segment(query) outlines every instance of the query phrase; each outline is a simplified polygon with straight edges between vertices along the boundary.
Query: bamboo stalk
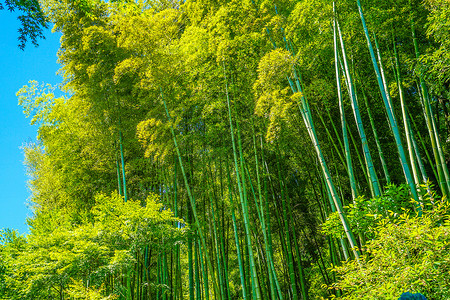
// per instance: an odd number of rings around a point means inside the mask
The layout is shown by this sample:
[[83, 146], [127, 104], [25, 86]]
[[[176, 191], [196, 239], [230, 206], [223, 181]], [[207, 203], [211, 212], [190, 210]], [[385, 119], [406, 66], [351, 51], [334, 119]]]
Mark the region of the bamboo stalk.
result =
[[229, 194], [231, 210], [234, 233], [238, 262], [240, 275], [241, 285], [243, 297], [244, 300], [248, 299], [245, 281], [244, 265], [241, 256], [240, 245], [239, 241], [237, 224], [234, 210], [234, 206], [231, 185], [231, 179], [228, 161], [227, 162], [226, 166], [227, 170], [228, 186], [229, 190]]
[[[228, 111], [230, 130], [231, 135], [236, 176], [236, 180], [238, 184], [238, 188], [239, 192], [242, 211], [244, 222], [244, 226], [247, 245], [246, 249], [248, 250], [249, 263], [251, 278], [252, 293], [255, 298], [259, 300], [261, 298], [255, 263], [254, 260], [252, 245], [252, 240], [250, 230], [250, 226], [246, 191], [245, 178], [244, 165], [243, 161], [242, 148], [240, 138], [239, 129], [238, 127], [238, 131], [239, 165], [238, 162], [238, 152], [237, 152], [235, 139], [232, 120], [231, 113], [231, 106], [228, 91], [228, 85], [227, 80], [226, 83], [226, 92]], [[224, 79], [226, 80], [226, 74]], [[225, 66], [224, 69], [225, 72]]]
[[209, 300], [210, 298], [209, 291], [208, 272], [208, 271], [204, 264], [202, 251], [201, 249], [200, 240], [198, 243], [199, 248], [199, 253], [201, 269], [203, 279], [204, 287], [205, 299]]
[[[334, 41], [335, 66], [338, 96], [340, 115], [341, 115], [342, 133], [344, 142], [346, 162], [348, 175], [349, 175], [351, 191], [353, 201], [357, 196], [356, 181], [354, 176], [350, 151], [348, 140], [347, 132], [345, 115], [342, 98], [342, 93], [340, 76], [339, 69], [339, 60], [337, 40], [336, 27], [336, 18], [335, 16], [333, 25]], [[335, 12], [335, 3], [333, 0], [333, 9]]]
[[[263, 215], [264, 224], [266, 228], [267, 238], [267, 254], [270, 261], [271, 274], [275, 283], [276, 290], [279, 300], [283, 300], [283, 295], [281, 290], [280, 285], [276, 272], [274, 265], [273, 256], [273, 249], [272, 236], [271, 227], [270, 216], [271, 215], [267, 214], [267, 220]], [[267, 177], [270, 179], [268, 172], [268, 167], [264, 157], [264, 150], [262, 136], [261, 138], [261, 152], [263, 164], [266, 168], [263, 167], [262, 169], [267, 171], [264, 175], [264, 206], [267, 213], [269, 212], [269, 207], [267, 181]], [[273, 298], [276, 299], [276, 297]]]
[[[267, 268], [268, 272], [269, 285], [270, 293], [272, 299], [276, 299], [275, 286], [275, 281], [277, 281], [277, 276], [274, 268], [273, 261], [273, 256], [269, 248], [267, 228], [265, 218], [266, 216], [265, 211], [265, 207], [263, 198], [262, 194], [260, 177], [259, 172], [259, 167], [257, 151], [255, 134], [253, 134], [253, 142], [255, 162], [258, 190], [260, 208], [259, 208], [261, 216], [260, 216], [265, 248]], [[262, 141], [261, 137], [261, 148], [263, 153]], [[264, 191], [267, 191], [266, 186]], [[264, 154], [262, 153], [262, 154], [264, 158]], [[254, 126], [253, 129], [254, 132]]]
[[396, 44], [395, 42], [395, 38], [393, 38], [393, 46], [395, 62], [395, 66], [394, 71], [395, 71], [397, 84], [399, 91], [400, 105], [401, 105], [405, 134], [407, 143], [407, 147], [413, 176], [416, 186], [419, 186], [420, 182], [418, 175], [418, 170], [415, 158], [415, 153], [412, 140], [413, 138], [413, 134], [411, 126], [408, 120], [408, 117], [406, 111], [406, 106], [404, 98], [404, 94], [401, 74], [400, 67], [400, 62]]
[[417, 126], [413, 118], [412, 119], [409, 112], [407, 108], [408, 119], [412, 122], [415, 132], [416, 132], [421, 144], [426, 156], [435, 178], [438, 179], [438, 176], [435, 165], [434, 165], [430, 155], [425, 144], [424, 138], [422, 136], [418, 130]]
[[[179, 150], [174, 130], [171, 124], [170, 128], [172, 135], [179, 162], [189, 199], [191, 206], [194, 219], [200, 238], [202, 246], [204, 250], [206, 257], [207, 265], [210, 270], [213, 270], [210, 258], [208, 254], [204, 235], [203, 231], [200, 225], [199, 219], [195, 205], [195, 200], [191, 192], [181, 157], [180, 150]], [[213, 286], [215, 295], [219, 295], [217, 284], [214, 275], [212, 275]], [[168, 111], [166, 103], [163, 96], [162, 92], [161, 90], [161, 95], [166, 113], [170, 122], [171, 118]]]
[[122, 170], [123, 185], [124, 201], [127, 202], [127, 189], [125, 171], [124, 155], [123, 146], [123, 138], [122, 131], [119, 131], [119, 143], [121, 160]]
[[367, 113], [368, 114], [372, 130], [376, 144], [379, 155], [380, 161], [381, 162], [386, 181], [389, 184], [391, 181], [389, 173], [382, 149], [377, 130], [373, 118], [368, 100], [364, 90], [362, 90], [363, 97]]
[[402, 167], [408, 184], [410, 188], [411, 193], [417, 205], [418, 211], [421, 216], [421, 209], [417, 192], [414, 182], [412, 178], [411, 174], [402, 144], [398, 127], [396, 122], [394, 118], [394, 114], [392, 108], [389, 103], [383, 81], [381, 77], [381, 73], [376, 60], [373, 47], [370, 38], [367, 26], [365, 20], [360, 0], [357, 0], [357, 3], [361, 21], [362, 23], [373, 66], [376, 74], [377, 80], [379, 87], [388, 116], [390, 125], [393, 132], [396, 144], [399, 154]]
[[362, 145], [365, 160], [365, 164], [368, 170], [369, 180], [369, 184], [372, 186], [373, 196], [380, 196], [381, 192], [377, 176], [374, 167], [365, 132], [360, 113], [353, 82], [349, 69], [347, 61], [347, 56], [343, 39], [339, 24], [335, 16], [335, 24], [339, 38], [342, 53], [344, 68], [344, 75], [347, 79], [351, 103], [354, 115]]
[[286, 250], [288, 266], [290, 282], [290, 285], [294, 300], [298, 300], [298, 296], [296, 284], [296, 280], [294, 270], [294, 262], [293, 255], [292, 246], [289, 227], [286, 200], [287, 197], [285, 189], [284, 184], [281, 177], [280, 159], [280, 155], [279, 150], [277, 144], [277, 158], [278, 180], [280, 185], [282, 206], [283, 215], [283, 221], [286, 238]]
[[317, 137], [314, 127], [307, 100], [301, 88], [300, 80], [294, 68], [294, 75], [296, 80], [296, 84], [297, 90], [293, 90], [294, 93], [298, 92], [300, 93], [301, 103], [298, 104], [305, 123], [305, 125], [309, 133], [315, 150], [318, 157], [321, 168], [325, 179], [326, 185], [329, 190], [335, 205], [345, 232], [355, 256], [355, 257], [359, 262], [359, 251], [352, 233], [342, 207], [342, 203], [339, 197], [336, 192], [334, 184], [332, 180], [319, 143]]
[[[119, 160], [117, 156], [117, 146], [113, 147], [115, 148], [116, 164], [117, 176], [118, 185], [118, 189], [119, 195], [123, 196], [122, 189], [122, 182], [120, 173], [121, 173], [120, 169], [120, 165]], [[114, 143], [115, 145], [117, 144], [115, 143]]]
[[[419, 79], [421, 94], [421, 101], [424, 112], [425, 118], [426, 123], [429, 135], [435, 160], [435, 164], [437, 171], [438, 176], [436, 178], [438, 181], [443, 196], [448, 196], [450, 189], [448, 185], [448, 178], [444, 174], [444, 165], [446, 169], [445, 161], [443, 165], [442, 157], [438, 150], [438, 144], [439, 136], [435, 132], [432, 123], [433, 118], [429, 99], [429, 95], [427, 86], [423, 77], [419, 71]], [[415, 27], [414, 20], [411, 12], [411, 29], [416, 59], [419, 59], [420, 55], [417, 39], [415, 31]]]

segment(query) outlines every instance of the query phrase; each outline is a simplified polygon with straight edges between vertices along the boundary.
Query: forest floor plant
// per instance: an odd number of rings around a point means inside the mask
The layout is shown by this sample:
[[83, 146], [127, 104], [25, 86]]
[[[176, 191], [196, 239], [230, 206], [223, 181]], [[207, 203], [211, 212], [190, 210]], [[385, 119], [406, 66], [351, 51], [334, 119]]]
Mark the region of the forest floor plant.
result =
[[[398, 299], [403, 292], [422, 293], [428, 299], [450, 299], [450, 204], [446, 199], [437, 197], [433, 192], [428, 192], [423, 195], [423, 214], [419, 216], [413, 200], [409, 206], [395, 209], [393, 200], [407, 199], [404, 187], [389, 186], [385, 196], [371, 199], [368, 206], [361, 207], [355, 206], [349, 207], [349, 218], [350, 222], [360, 218], [372, 219], [372, 222], [358, 223], [362, 231], [367, 230], [372, 239], [365, 244], [365, 254], [361, 256], [359, 265], [356, 261], [347, 261], [338, 266], [334, 266], [333, 270], [338, 276], [339, 280], [328, 288], [343, 291], [342, 299]], [[324, 224], [324, 230], [332, 234], [336, 234], [330, 225], [338, 222], [330, 219]], [[422, 189], [426, 190], [430, 187], [423, 184]], [[368, 228], [369, 224], [376, 224], [374, 228]], [[377, 203], [377, 207], [370, 205]], [[378, 215], [372, 213], [376, 211]]]

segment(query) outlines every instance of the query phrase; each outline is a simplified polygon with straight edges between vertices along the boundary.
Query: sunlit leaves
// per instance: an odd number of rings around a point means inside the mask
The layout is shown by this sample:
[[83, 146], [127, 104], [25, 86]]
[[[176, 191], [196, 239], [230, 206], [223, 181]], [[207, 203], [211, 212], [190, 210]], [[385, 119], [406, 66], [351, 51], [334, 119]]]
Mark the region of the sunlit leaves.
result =
[[290, 97], [292, 93], [287, 78], [292, 72], [295, 60], [288, 51], [280, 49], [276, 49], [265, 55], [260, 61], [258, 68], [258, 78], [254, 86], [257, 97], [258, 96], [255, 109], [255, 113], [261, 116], [267, 117], [270, 121], [266, 136], [269, 141], [275, 140], [279, 134], [281, 129], [281, 124], [289, 115], [289, 111], [293, 106], [294, 103]]
[[97, 221], [99, 233], [108, 241], [119, 249], [126, 249], [130, 247], [133, 250], [141, 250], [147, 246], [157, 246], [161, 243], [163, 236], [166, 242], [176, 238], [181, 238], [180, 232], [169, 223], [175, 221], [182, 222], [182, 220], [175, 219], [172, 212], [168, 209], [163, 209], [163, 204], [155, 202], [158, 198], [154, 195], [149, 196], [145, 201], [143, 205], [138, 201], [129, 201], [125, 202], [119, 195], [116, 194], [110, 197], [105, 195], [99, 195], [96, 199], [98, 203], [93, 209], [94, 219]]
[[261, 59], [258, 68], [258, 76], [257, 85], [266, 88], [271, 89], [278, 88], [286, 86], [287, 78], [291, 73], [294, 65], [295, 61], [289, 52], [283, 49], [279, 48], [268, 53]]
[[27, 85], [23, 86], [16, 94], [18, 98], [19, 104], [23, 107], [24, 113], [27, 117], [31, 117], [31, 124], [44, 125], [42, 126], [53, 124], [56, 120], [49, 117], [49, 115], [56, 100], [57, 101], [64, 101], [64, 98], [55, 99], [54, 93], [55, 88], [49, 84], [45, 85], [43, 84], [39, 85], [37, 81], [29, 81]]
[[151, 157], [155, 159], [159, 158], [163, 159], [174, 150], [172, 145], [162, 142], [170, 140], [169, 129], [168, 124], [156, 119], [151, 119], [140, 122], [137, 127], [137, 133], [139, 140], [144, 147], [146, 157]]
[[[172, 221], [182, 225], [182, 220], [174, 218], [172, 212], [161, 205], [155, 195], [149, 195], [143, 206], [139, 201], [132, 201], [124, 202], [122, 197], [116, 194], [109, 196], [101, 194], [96, 197], [97, 203], [91, 211], [91, 216], [86, 216], [81, 225], [67, 224], [63, 226], [55, 227], [49, 232], [42, 234], [36, 232], [27, 238], [20, 237], [13, 232], [6, 231], [2, 232], [2, 242], [0, 254], [6, 259], [6, 274], [11, 274], [6, 283], [6, 288], [15, 289], [18, 296], [22, 299], [37, 299], [54, 292], [65, 293], [79, 298], [83, 295], [92, 295], [93, 299], [100, 297], [112, 297], [100, 299], [112, 299], [118, 294], [104, 291], [105, 279], [126, 270], [136, 263], [135, 256], [147, 247], [158, 249], [169, 247], [183, 239], [185, 229], [180, 229], [173, 226]], [[86, 289], [80, 289], [81, 282]]]
[[342, 277], [334, 287], [340, 289], [344, 292], [342, 299], [380, 298], [387, 299], [396, 299], [405, 291], [420, 292], [428, 298], [435, 299], [444, 299], [450, 296], [448, 273], [450, 269], [450, 227], [441, 223], [436, 223], [435, 214], [439, 215], [444, 214], [448, 217], [448, 206], [442, 210], [438, 209], [425, 213], [423, 217], [411, 216], [407, 214], [400, 215], [395, 221], [387, 220], [381, 223], [376, 229], [378, 233], [376, 238], [366, 244], [367, 253], [361, 260], [360, 265], [354, 261], [350, 261], [334, 268]]
[[69, 286], [68, 294], [71, 299], [78, 299], [101, 300], [109, 300], [118, 299], [119, 295], [114, 294], [110, 294], [105, 297], [105, 290], [104, 286], [96, 287], [86, 287], [82, 280], [72, 280], [72, 282]]
[[430, 11], [428, 18], [429, 25], [427, 29], [427, 35], [439, 45], [434, 49], [430, 49], [431, 51], [425, 54], [422, 58], [422, 62], [431, 68], [423, 73], [429, 80], [434, 93], [441, 97], [449, 99], [448, 87], [450, 86], [450, 41], [450, 5], [445, 1], [440, 1], [428, 0], [426, 2], [427, 6]]

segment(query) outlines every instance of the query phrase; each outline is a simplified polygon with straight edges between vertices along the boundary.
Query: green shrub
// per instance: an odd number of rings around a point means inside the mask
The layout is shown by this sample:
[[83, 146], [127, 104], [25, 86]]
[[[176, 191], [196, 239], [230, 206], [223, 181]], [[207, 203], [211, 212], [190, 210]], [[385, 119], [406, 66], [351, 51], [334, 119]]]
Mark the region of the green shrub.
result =
[[438, 199], [430, 193], [424, 199], [425, 203], [430, 203], [429, 208], [424, 208], [422, 217], [415, 214], [413, 209], [404, 209], [404, 213], [395, 215], [391, 210], [388, 216], [378, 220], [377, 224], [373, 229], [374, 238], [365, 245], [365, 252], [359, 262], [355, 260], [345, 262], [341, 265], [334, 268], [339, 278], [337, 283], [329, 288], [340, 289], [343, 293], [342, 299], [398, 299], [403, 292], [421, 293], [426, 296], [428, 300], [436, 299], [450, 299], [450, 206], [446, 199]]
[[[398, 185], [390, 184], [385, 187], [383, 195], [375, 198], [367, 199], [362, 196], [357, 197], [352, 203], [345, 207], [345, 213], [352, 229], [353, 233], [359, 236], [364, 236], [365, 239], [373, 239], [376, 235], [376, 229], [380, 221], [389, 219], [393, 220], [405, 213], [411, 216], [416, 214], [416, 202], [412, 200], [409, 191], [409, 186], [405, 184]], [[344, 238], [345, 235], [337, 211], [329, 215], [326, 221], [322, 225], [322, 232], [337, 238]], [[422, 201], [421, 205], [424, 210], [433, 209], [434, 202], [437, 197], [432, 191], [432, 186], [428, 183], [421, 187], [420, 193]]]

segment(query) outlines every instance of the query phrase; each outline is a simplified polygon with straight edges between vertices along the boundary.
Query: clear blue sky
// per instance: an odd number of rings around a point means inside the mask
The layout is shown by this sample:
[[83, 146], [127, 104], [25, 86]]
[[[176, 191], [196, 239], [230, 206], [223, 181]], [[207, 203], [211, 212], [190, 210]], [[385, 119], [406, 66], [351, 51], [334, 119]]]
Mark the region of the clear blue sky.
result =
[[18, 90], [30, 80], [35, 80], [41, 83], [59, 84], [63, 79], [55, 74], [59, 68], [57, 61], [57, 53], [61, 34], [51, 33], [50, 29], [45, 32], [46, 40], [39, 40], [39, 47], [35, 48], [30, 42], [23, 52], [18, 47], [18, 31], [20, 24], [17, 19], [17, 15], [4, 10], [0, 10], [0, 126], [0, 228], [13, 228], [22, 233], [27, 233], [26, 217], [32, 215], [26, 204], [29, 194], [25, 167], [23, 163], [24, 155], [20, 147], [25, 143], [36, 140], [36, 127], [28, 125], [30, 120], [26, 119], [15, 95]]

